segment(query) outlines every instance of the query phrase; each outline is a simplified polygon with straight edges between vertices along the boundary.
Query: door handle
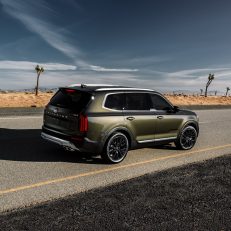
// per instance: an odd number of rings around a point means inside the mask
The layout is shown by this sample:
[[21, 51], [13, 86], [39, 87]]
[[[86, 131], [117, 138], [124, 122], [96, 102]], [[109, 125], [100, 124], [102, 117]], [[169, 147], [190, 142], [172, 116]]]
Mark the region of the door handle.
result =
[[130, 121], [134, 120], [136, 118], [134, 117], [127, 117], [126, 119]]
[[165, 117], [161, 116], [157, 116], [158, 119], [163, 119]]

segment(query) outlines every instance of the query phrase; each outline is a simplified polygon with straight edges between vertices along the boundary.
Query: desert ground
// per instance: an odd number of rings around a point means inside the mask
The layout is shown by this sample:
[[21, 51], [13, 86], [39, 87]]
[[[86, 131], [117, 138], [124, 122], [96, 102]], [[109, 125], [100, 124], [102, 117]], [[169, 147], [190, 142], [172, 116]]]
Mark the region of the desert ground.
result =
[[[38, 96], [35, 96], [35, 94], [30, 92], [12, 92], [14, 93], [8, 92], [10, 93], [0, 93], [0, 107], [43, 107], [47, 104], [54, 93], [50, 93], [39, 92]], [[165, 95], [169, 100], [172, 104], [180, 106], [183, 105], [231, 105], [231, 96], [226, 97], [224, 96], [210, 96], [206, 97], [202, 96], [182, 95]]]

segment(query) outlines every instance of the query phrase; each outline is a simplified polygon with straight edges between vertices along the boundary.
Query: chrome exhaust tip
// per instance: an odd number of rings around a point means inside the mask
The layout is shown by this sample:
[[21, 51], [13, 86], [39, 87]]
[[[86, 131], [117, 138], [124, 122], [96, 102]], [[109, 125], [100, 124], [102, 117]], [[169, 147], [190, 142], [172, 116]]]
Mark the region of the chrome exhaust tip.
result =
[[67, 146], [63, 146], [63, 149], [66, 151], [73, 152], [77, 151], [76, 150], [72, 148]]

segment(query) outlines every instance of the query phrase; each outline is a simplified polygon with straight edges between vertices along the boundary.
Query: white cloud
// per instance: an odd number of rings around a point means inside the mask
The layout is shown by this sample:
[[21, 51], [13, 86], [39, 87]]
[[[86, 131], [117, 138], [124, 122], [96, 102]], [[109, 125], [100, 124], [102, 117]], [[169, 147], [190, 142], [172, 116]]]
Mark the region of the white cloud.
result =
[[168, 56], [157, 56], [152, 55], [152, 56], [136, 57], [130, 59], [129, 62], [130, 63], [137, 65], [144, 64], [149, 64], [149, 65], [154, 63], [158, 63], [168, 61], [170, 61], [172, 58]]
[[[149, 88], [154, 89], [160, 91], [168, 91], [170, 92], [178, 90], [189, 90], [198, 92], [202, 87], [204, 90], [207, 79], [207, 73], [202, 79], [188, 78], [183, 79], [181, 78], [173, 78], [169, 76], [158, 76], [156, 71], [156, 75], [150, 75], [150, 78], [145, 79], [142, 72], [111, 72], [109, 76], [107, 72], [97, 72], [87, 71], [77, 70], [79, 71], [71, 70], [61, 70], [59, 71], [46, 71], [41, 75], [40, 80], [40, 87], [55, 87], [66, 86], [72, 84], [78, 84], [83, 83], [90, 84], [109, 84], [129, 86], [138, 87]], [[34, 70], [18, 70], [20, 69], [4, 70], [2, 69], [0, 73], [0, 89], [17, 89], [34, 88], [36, 81], [36, 74]], [[219, 76], [215, 74], [215, 79], [211, 85], [209, 91], [217, 90], [223, 93], [228, 85], [231, 87], [231, 81], [227, 79], [226, 73], [220, 73], [224, 76]]]
[[136, 72], [139, 70], [137, 69], [133, 69], [121, 68], [117, 69], [113, 68], [107, 68], [99, 66], [90, 65], [90, 69], [98, 72]]
[[[35, 14], [36, 12], [33, 12], [33, 5], [31, 1], [9, 0], [0, 0], [3, 5], [3, 8], [8, 14], [17, 19], [25, 25], [28, 30], [37, 34], [38, 35], [51, 46], [71, 58], [75, 58], [80, 52], [77, 48], [69, 44], [66, 40], [67, 40], [65, 36], [58, 32], [58, 28], [51, 24], [49, 24], [43, 20], [37, 18]], [[36, 2], [37, 13], [38, 12], [44, 12], [44, 15], [50, 13], [50, 9], [44, 1], [41, 0]]]
[[53, 71], [76, 70], [77, 67], [72, 65], [68, 65], [59, 63], [37, 63], [28, 61], [17, 61], [1, 60], [0, 63], [0, 69], [9, 70], [34, 70], [37, 64], [41, 65], [45, 70]]
[[[80, 71], [76, 72], [76, 71], [69, 70], [67, 71], [55, 71], [45, 72], [41, 75], [40, 80], [40, 87], [51, 87], [51, 88], [83, 83], [88, 84], [106, 84], [121, 85], [133, 86], [137, 84], [142, 85], [142, 80], [138, 81], [132, 73], [126, 73], [114, 72], [109, 75], [105, 72]], [[13, 70], [9, 71], [5, 70], [2, 70], [0, 76], [0, 89], [21, 89], [34, 88], [36, 83], [36, 75], [35, 71]]]
[[45, 21], [41, 19], [48, 15], [52, 12], [52, 9], [48, 6], [46, 2], [42, 0], [33, 1], [25, 0], [0, 0], [2, 4], [5, 11], [14, 18], [18, 19], [22, 23], [24, 24], [27, 29], [39, 36], [52, 47], [63, 53], [65, 55], [73, 60], [76, 65], [81, 69], [86, 70], [90, 70], [100, 72], [106, 72], [104, 71], [113, 72], [124, 72], [135, 71], [132, 69], [123, 69], [107, 68], [99, 66], [92, 65], [85, 61], [80, 58], [82, 52], [76, 46], [72, 46], [65, 35], [65, 31], [62, 27], [62, 30], [61, 30], [52, 24]]
[[[125, 68], [113, 68], [100, 66], [89, 63], [81, 58], [82, 54], [79, 48], [71, 44], [70, 40], [68, 40], [68, 32], [62, 28], [59, 28], [51, 23], [48, 23], [48, 18], [56, 14], [48, 5], [46, 1], [42, 0], [30, 1], [32, 0], [0, 0], [5, 11], [11, 16], [19, 21], [29, 30], [38, 36], [51, 46], [73, 60], [74, 65], [67, 65], [59, 63], [38, 63], [48, 70], [57, 72], [45, 72], [41, 81], [42, 86], [51, 86], [55, 83], [57, 86], [75, 83], [103, 83], [144, 87], [148, 87], [158, 89], [178, 89], [182, 87], [189, 89], [199, 89], [203, 87], [206, 82], [209, 73], [215, 73], [215, 79], [212, 86], [217, 87], [221, 89], [227, 86], [231, 86], [230, 78], [231, 74], [231, 68], [227, 67], [223, 68], [221, 67], [189, 69], [174, 71], [173, 72], [152, 70]], [[0, 63], [1, 76], [0, 74], [1, 83], [0, 87], [11, 88], [13, 85], [15, 89], [20, 86], [34, 86], [34, 67], [38, 64], [30, 61], [20, 61], [2, 60]], [[150, 57], [138, 57], [132, 58], [125, 62], [131, 65], [139, 66], [140, 63], [149, 65], [155, 62], [159, 62], [169, 60], [169, 57], [158, 57], [152, 56]], [[72, 0], [72, 4], [74, 4], [75, 0]], [[68, 73], [61, 72], [66, 70]], [[109, 76], [107, 72], [111, 72]]]
[[227, 72], [227, 71], [230, 72], [231, 70], [231, 68], [201, 68], [199, 69], [191, 69], [181, 70], [179, 71], [166, 73], [167, 76], [172, 77], [182, 78], [193, 77], [200, 77], [201, 75], [204, 76], [208, 76], [209, 73], [215, 73], [216, 76], [219, 76], [220, 73]]

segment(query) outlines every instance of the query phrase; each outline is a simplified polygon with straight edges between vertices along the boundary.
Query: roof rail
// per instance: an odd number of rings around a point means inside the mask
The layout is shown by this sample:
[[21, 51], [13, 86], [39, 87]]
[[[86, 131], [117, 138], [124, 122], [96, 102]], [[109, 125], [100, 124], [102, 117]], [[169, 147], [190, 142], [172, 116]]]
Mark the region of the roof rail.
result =
[[113, 88], [102, 88], [96, 89], [96, 91], [100, 91], [115, 90], [128, 90], [143, 91], [156, 91], [152, 89], [146, 89], [138, 88], [134, 88], [130, 87], [132, 88], [126, 87], [122, 88], [124, 87], [120, 87], [116, 88], [117, 87]]
[[87, 86], [88, 85], [82, 84], [81, 83], [81, 88], [86, 88]]
[[86, 87], [110, 87], [117, 86], [119, 85], [105, 84], [72, 84], [67, 87], [83, 87], [81, 86]]
[[152, 91], [152, 92], [156, 90], [151, 89], [147, 89], [139, 88], [129, 87], [117, 85], [107, 84], [72, 84], [67, 87], [79, 87], [84, 88], [91, 87], [95, 87], [95, 91], [100, 91], [115, 90], [115, 91], [118, 90], [127, 90], [144, 91]]

